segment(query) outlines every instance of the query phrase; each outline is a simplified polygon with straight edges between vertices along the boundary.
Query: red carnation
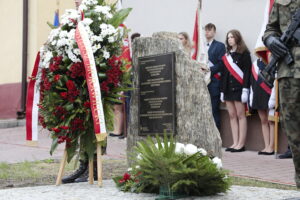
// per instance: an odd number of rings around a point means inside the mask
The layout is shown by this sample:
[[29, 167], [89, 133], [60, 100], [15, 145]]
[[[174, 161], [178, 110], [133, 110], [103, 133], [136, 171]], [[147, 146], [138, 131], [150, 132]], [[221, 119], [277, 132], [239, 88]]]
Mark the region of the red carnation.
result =
[[123, 176], [123, 179], [126, 181], [130, 179], [131, 175], [127, 173], [126, 172]]
[[52, 128], [52, 131], [56, 132], [54, 133], [59, 133], [61, 130], [58, 128]]
[[74, 82], [72, 80], [68, 80], [66, 84], [66, 85], [68, 89], [68, 90], [72, 90], [76, 89]]
[[101, 83], [101, 90], [107, 93], [108, 91], [109, 93], [109, 88], [106, 81], [105, 81]]
[[72, 121], [71, 126], [71, 130], [73, 131], [80, 130], [84, 130], [83, 121], [82, 119], [76, 118]]
[[90, 103], [91, 102], [87, 101], [83, 104], [85, 108], [90, 108]]
[[80, 77], [85, 77], [85, 71], [84, 64], [81, 62], [76, 62], [78, 63], [73, 63], [71, 67], [70, 68], [71, 74], [69, 75], [73, 78]]
[[50, 81], [49, 82], [48, 78], [45, 78], [44, 83], [43, 85], [45, 90], [50, 90], [52, 85]]
[[49, 68], [51, 72], [54, 72], [58, 70], [59, 68], [59, 66], [54, 64], [50, 64], [50, 67]]
[[58, 74], [54, 76], [54, 80], [55, 82], [59, 81], [59, 80], [61, 76]]
[[63, 99], [66, 99], [67, 97], [67, 92], [61, 92], [60, 95]]
[[61, 126], [60, 128], [64, 130], [68, 130], [70, 128], [67, 126]]

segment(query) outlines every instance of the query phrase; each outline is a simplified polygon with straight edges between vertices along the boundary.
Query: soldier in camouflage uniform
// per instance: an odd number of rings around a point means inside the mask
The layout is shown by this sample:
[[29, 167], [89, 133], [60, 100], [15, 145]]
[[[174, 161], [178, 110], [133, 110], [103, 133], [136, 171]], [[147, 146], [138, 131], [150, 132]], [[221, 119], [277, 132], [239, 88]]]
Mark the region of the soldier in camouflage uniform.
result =
[[[290, 65], [286, 65], [283, 61], [279, 62], [278, 67], [279, 95], [281, 117], [281, 121], [288, 137], [288, 141], [292, 151], [294, 164], [296, 173], [295, 179], [298, 188], [300, 188], [300, 45], [296, 44], [289, 50], [294, 58], [294, 63]], [[275, 57], [282, 58], [285, 56], [288, 50], [286, 46], [278, 39], [287, 29], [291, 22], [292, 16], [300, 7], [300, 0], [275, 0], [266, 29], [263, 39], [264, 43]]]

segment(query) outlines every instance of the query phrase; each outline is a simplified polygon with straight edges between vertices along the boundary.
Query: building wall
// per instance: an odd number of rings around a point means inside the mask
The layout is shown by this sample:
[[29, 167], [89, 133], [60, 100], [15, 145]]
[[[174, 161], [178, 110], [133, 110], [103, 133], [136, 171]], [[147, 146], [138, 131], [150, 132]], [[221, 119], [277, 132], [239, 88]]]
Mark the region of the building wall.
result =
[[[0, 43], [2, 48], [0, 48], [0, 94], [0, 119], [5, 118], [16, 118], [16, 112], [20, 109], [21, 95], [22, 64], [22, 31], [23, 25], [23, 0], [11, 0], [9, 1], [0, 1], [0, 13], [4, 16], [0, 18], [0, 25], [1, 29], [0, 34]], [[73, 0], [60, 0], [58, 7], [55, 0], [48, 1], [34, 0], [29, 0], [29, 26], [28, 49], [28, 67], [27, 76], [30, 76], [33, 66], [36, 54], [41, 46], [46, 40], [49, 33], [50, 29], [46, 22], [53, 23], [55, 9], [59, 8], [61, 14], [68, 8], [74, 8], [75, 6]]]

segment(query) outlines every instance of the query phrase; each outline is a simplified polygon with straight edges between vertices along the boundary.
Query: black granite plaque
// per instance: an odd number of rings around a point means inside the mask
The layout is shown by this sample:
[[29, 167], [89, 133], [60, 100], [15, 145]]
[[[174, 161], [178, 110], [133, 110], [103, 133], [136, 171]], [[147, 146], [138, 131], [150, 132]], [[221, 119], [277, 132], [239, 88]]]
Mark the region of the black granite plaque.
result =
[[157, 135], [155, 134], [163, 135], [166, 131], [167, 135], [171, 133], [176, 134], [175, 125], [175, 82], [174, 78], [175, 68], [175, 53], [168, 53], [166, 54], [155, 55], [143, 57], [138, 58], [139, 82], [139, 135]]

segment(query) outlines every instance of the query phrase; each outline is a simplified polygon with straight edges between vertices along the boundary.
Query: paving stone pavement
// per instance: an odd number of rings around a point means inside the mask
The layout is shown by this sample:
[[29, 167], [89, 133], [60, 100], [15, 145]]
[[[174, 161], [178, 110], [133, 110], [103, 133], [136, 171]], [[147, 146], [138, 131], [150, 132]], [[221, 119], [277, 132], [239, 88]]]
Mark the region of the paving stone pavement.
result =
[[[91, 186], [85, 183], [81, 184], [75, 184], [63, 185], [58, 187], [54, 186], [47, 186], [19, 188], [0, 190], [0, 200], [16, 200], [20, 199], [25, 200], [45, 200], [49, 199], [66, 200], [90, 200], [99, 199], [108, 200], [120, 199], [124, 200], [145, 199], [155, 199], [155, 195], [143, 194], [134, 194], [119, 192], [111, 181], [104, 181], [104, 187], [99, 189], [96, 185]], [[291, 185], [295, 185], [293, 178], [294, 176], [294, 169], [292, 159], [283, 159], [285, 160], [276, 159], [272, 156], [258, 156], [257, 152], [249, 151], [238, 153], [232, 153], [223, 151], [223, 167], [229, 170], [232, 175], [237, 176], [248, 177], [261, 180]], [[14, 163], [18, 162], [40, 160], [52, 158], [57, 159], [61, 159], [63, 152], [63, 145], [60, 145], [53, 156], [49, 155], [51, 140], [47, 131], [42, 131], [39, 135], [39, 145], [36, 147], [30, 147], [25, 145], [25, 127], [0, 129], [0, 162]], [[250, 199], [257, 200], [277, 200], [300, 200], [300, 192], [288, 190], [288, 191], [272, 189], [233, 186], [231, 191], [226, 194], [212, 197], [192, 198], [187, 199], [195, 199], [238, 200], [246, 200]], [[121, 140], [117, 138], [109, 137], [107, 154], [103, 159], [126, 159], [126, 139]]]
[[[158, 196], [153, 194], [142, 194], [126, 193], [119, 191], [111, 180], [104, 180], [102, 189], [95, 185], [90, 185], [86, 183], [69, 184], [58, 186], [43, 186], [33, 187], [19, 188], [0, 190], [0, 200], [70, 200], [153, 200]], [[237, 186], [233, 186], [230, 191], [226, 194], [220, 194], [215, 196], [203, 197], [195, 197], [183, 198], [183, 200], [285, 200], [300, 199], [300, 192], [296, 191], [286, 190], [280, 190], [263, 188], [247, 187]]]

